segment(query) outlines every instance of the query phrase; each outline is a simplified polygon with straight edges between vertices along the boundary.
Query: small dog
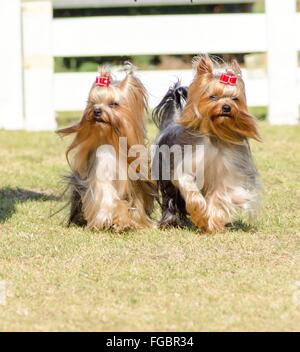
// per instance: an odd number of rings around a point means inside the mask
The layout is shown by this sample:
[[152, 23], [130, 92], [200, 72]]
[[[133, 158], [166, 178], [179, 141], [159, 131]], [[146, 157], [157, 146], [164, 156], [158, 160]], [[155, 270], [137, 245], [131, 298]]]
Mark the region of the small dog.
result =
[[[68, 222], [94, 229], [113, 229], [120, 231], [151, 226], [152, 222], [150, 215], [152, 211], [154, 198], [152, 183], [145, 177], [135, 181], [118, 177], [121, 171], [127, 176], [129, 162], [135, 159], [128, 157], [127, 150], [121, 150], [119, 146], [120, 137], [127, 137], [127, 148], [136, 145], [145, 145], [145, 128], [143, 119], [146, 108], [146, 91], [140, 80], [135, 76], [133, 66], [129, 63], [125, 63], [124, 68], [126, 75], [124, 79], [120, 81], [113, 80], [110, 76], [110, 72], [103, 69], [90, 91], [86, 108], [80, 122], [73, 126], [58, 130], [58, 134], [63, 136], [71, 134], [75, 134], [73, 141], [67, 150], [66, 154], [72, 173], [68, 178], [69, 186], [71, 190], [71, 209]], [[122, 156], [125, 157], [125, 166], [123, 163], [123, 170], [116, 173], [116, 167]]]
[[[248, 111], [246, 101], [245, 88], [238, 62], [232, 61], [230, 65], [212, 58], [207, 55], [201, 55], [194, 58], [195, 77], [188, 89], [177, 83], [171, 87], [153, 113], [153, 118], [160, 131], [157, 141], [158, 147], [180, 145], [184, 160], [191, 160], [192, 166], [189, 170], [183, 172], [175, 179], [179, 169], [182, 171], [182, 163], [171, 160], [172, 175], [170, 180], [164, 179], [161, 175], [161, 170], [170, 154], [160, 150], [154, 157], [154, 161], [158, 161], [159, 169], [158, 183], [162, 198], [162, 217], [160, 221], [160, 227], [177, 226], [185, 226], [188, 222], [187, 214], [196, 226], [207, 232], [214, 232], [223, 230], [225, 225], [232, 222], [241, 209], [249, 215], [253, 215], [258, 203], [259, 179], [251, 154], [248, 139], [260, 140], [255, 120]], [[195, 150], [195, 146], [202, 146], [203, 153], [197, 156]], [[192, 151], [188, 153], [183, 150], [185, 145], [192, 145]]]

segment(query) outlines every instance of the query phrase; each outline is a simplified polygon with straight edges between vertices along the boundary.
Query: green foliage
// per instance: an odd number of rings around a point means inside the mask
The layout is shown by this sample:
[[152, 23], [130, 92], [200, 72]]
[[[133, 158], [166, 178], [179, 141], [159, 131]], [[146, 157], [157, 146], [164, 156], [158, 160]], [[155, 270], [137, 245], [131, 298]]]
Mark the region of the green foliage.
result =
[[259, 120], [265, 120], [267, 115], [267, 107], [261, 106], [257, 107], [250, 107], [249, 109], [251, 114], [257, 118]]

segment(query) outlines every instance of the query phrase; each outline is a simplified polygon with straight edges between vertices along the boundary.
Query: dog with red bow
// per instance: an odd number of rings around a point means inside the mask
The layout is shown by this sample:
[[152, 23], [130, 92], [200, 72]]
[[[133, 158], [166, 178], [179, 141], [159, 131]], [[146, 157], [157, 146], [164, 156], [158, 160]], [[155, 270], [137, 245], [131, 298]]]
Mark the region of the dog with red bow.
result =
[[[201, 55], [194, 58], [195, 77], [188, 88], [182, 86], [178, 83], [171, 87], [160, 103], [155, 109], [153, 115], [154, 121], [161, 131], [157, 139], [158, 150], [154, 158], [159, 187], [162, 197], [162, 216], [159, 227], [184, 226], [189, 222], [188, 215], [197, 227], [207, 232], [214, 232], [223, 230], [226, 224], [232, 223], [242, 211], [253, 217], [258, 204], [259, 184], [258, 174], [253, 161], [248, 140], [252, 138], [260, 141], [255, 119], [249, 112], [247, 107], [245, 89], [240, 68], [237, 62], [233, 61], [229, 64], [205, 55]], [[162, 146], [172, 147], [177, 146], [181, 148], [174, 159], [170, 160], [170, 151]], [[162, 176], [162, 169], [170, 164], [172, 171], [170, 179]], [[185, 160], [191, 167], [184, 168]], [[185, 148], [190, 144], [192, 148]], [[180, 154], [184, 158], [177, 158]]]
[[[85, 225], [92, 229], [113, 229], [117, 231], [147, 227], [153, 225], [150, 216], [152, 211], [154, 198], [153, 186], [146, 175], [136, 180], [131, 180], [128, 176], [128, 168], [134, 157], [129, 157], [127, 152], [132, 146], [139, 145], [145, 146], [145, 136], [144, 115], [146, 107], [146, 92], [144, 86], [136, 76], [132, 64], [126, 63], [124, 67], [125, 78], [118, 81], [113, 79], [107, 70], [102, 70], [97, 78], [90, 91], [86, 108], [79, 123], [70, 127], [58, 130], [58, 134], [64, 136], [73, 134], [74, 138], [66, 153], [67, 159], [72, 171], [68, 179], [71, 195], [70, 199], [71, 207], [69, 218], [69, 224]], [[120, 147], [121, 138], [126, 139], [126, 149]]]

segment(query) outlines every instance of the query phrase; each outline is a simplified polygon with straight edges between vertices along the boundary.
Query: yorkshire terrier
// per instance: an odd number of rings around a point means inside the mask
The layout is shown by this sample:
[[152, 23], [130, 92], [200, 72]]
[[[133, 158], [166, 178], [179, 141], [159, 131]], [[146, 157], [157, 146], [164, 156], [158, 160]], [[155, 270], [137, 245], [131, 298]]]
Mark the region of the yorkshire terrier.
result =
[[[152, 211], [154, 198], [152, 183], [148, 179], [147, 174], [135, 181], [128, 178], [128, 165], [135, 159], [128, 157], [128, 152], [131, 146], [138, 145], [145, 145], [145, 128], [143, 120], [147, 101], [146, 92], [142, 83], [135, 75], [133, 67], [129, 62], [124, 65], [125, 79], [118, 81], [113, 79], [108, 70], [103, 69], [90, 89], [87, 105], [80, 122], [70, 127], [57, 130], [58, 134], [62, 136], [74, 134], [74, 138], [66, 153], [67, 159], [72, 171], [68, 179], [71, 195], [70, 199], [71, 207], [68, 223], [84, 226], [94, 229], [113, 229], [117, 231], [147, 227], [153, 225], [150, 216]], [[127, 138], [126, 150], [121, 149], [119, 143], [121, 137]], [[122, 169], [115, 170], [117, 165], [121, 165]], [[121, 158], [126, 161], [121, 163]]]
[[[160, 227], [177, 226], [185, 226], [188, 222], [188, 214], [195, 226], [206, 232], [214, 232], [223, 230], [226, 224], [233, 223], [237, 215], [244, 211], [249, 215], [253, 216], [258, 205], [260, 184], [257, 171], [253, 161], [248, 140], [252, 138], [256, 140], [260, 140], [255, 119], [248, 111], [245, 92], [245, 88], [240, 67], [235, 60], [228, 64], [219, 59], [205, 55], [201, 55], [194, 58], [195, 77], [188, 88], [182, 86], [178, 83], [171, 87], [158, 106], [154, 109], [153, 118], [160, 131], [157, 142], [159, 148], [154, 157], [158, 164], [158, 183], [162, 198], [162, 217], [160, 221]], [[162, 170], [170, 155], [161, 146], [173, 147], [179, 144], [183, 159], [191, 162], [191, 167], [187, 170], [182, 171], [182, 162], [169, 161], [172, 173], [169, 180], [162, 177]], [[191, 145], [192, 149], [188, 152], [183, 148], [187, 145]], [[198, 145], [202, 151], [198, 156], [195, 149]]]

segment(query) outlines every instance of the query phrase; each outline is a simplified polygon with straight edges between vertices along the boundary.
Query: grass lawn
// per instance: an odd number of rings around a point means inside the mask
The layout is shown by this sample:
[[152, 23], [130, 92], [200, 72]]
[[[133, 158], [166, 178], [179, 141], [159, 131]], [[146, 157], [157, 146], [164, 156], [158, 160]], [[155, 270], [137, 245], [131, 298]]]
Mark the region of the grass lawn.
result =
[[245, 231], [238, 229], [210, 236], [187, 230], [155, 230], [141, 231], [124, 235], [101, 232], [94, 232], [79, 228], [65, 226], [66, 210], [53, 217], [49, 215], [62, 207], [66, 201], [58, 198], [63, 188], [59, 177], [69, 170], [63, 154], [68, 141], [62, 141], [52, 133], [37, 133], [0, 131], [1, 167], [0, 180], [0, 283], [6, 287], [7, 299], [0, 307], [0, 331], [35, 331], [96, 330], [100, 331], [121, 330], [167, 330], [195, 331], [248, 330], [300, 330], [300, 190], [299, 186], [300, 166], [300, 127], [271, 127], [264, 123], [259, 123], [264, 144], [253, 143], [254, 155], [264, 183], [263, 205], [255, 226]]

